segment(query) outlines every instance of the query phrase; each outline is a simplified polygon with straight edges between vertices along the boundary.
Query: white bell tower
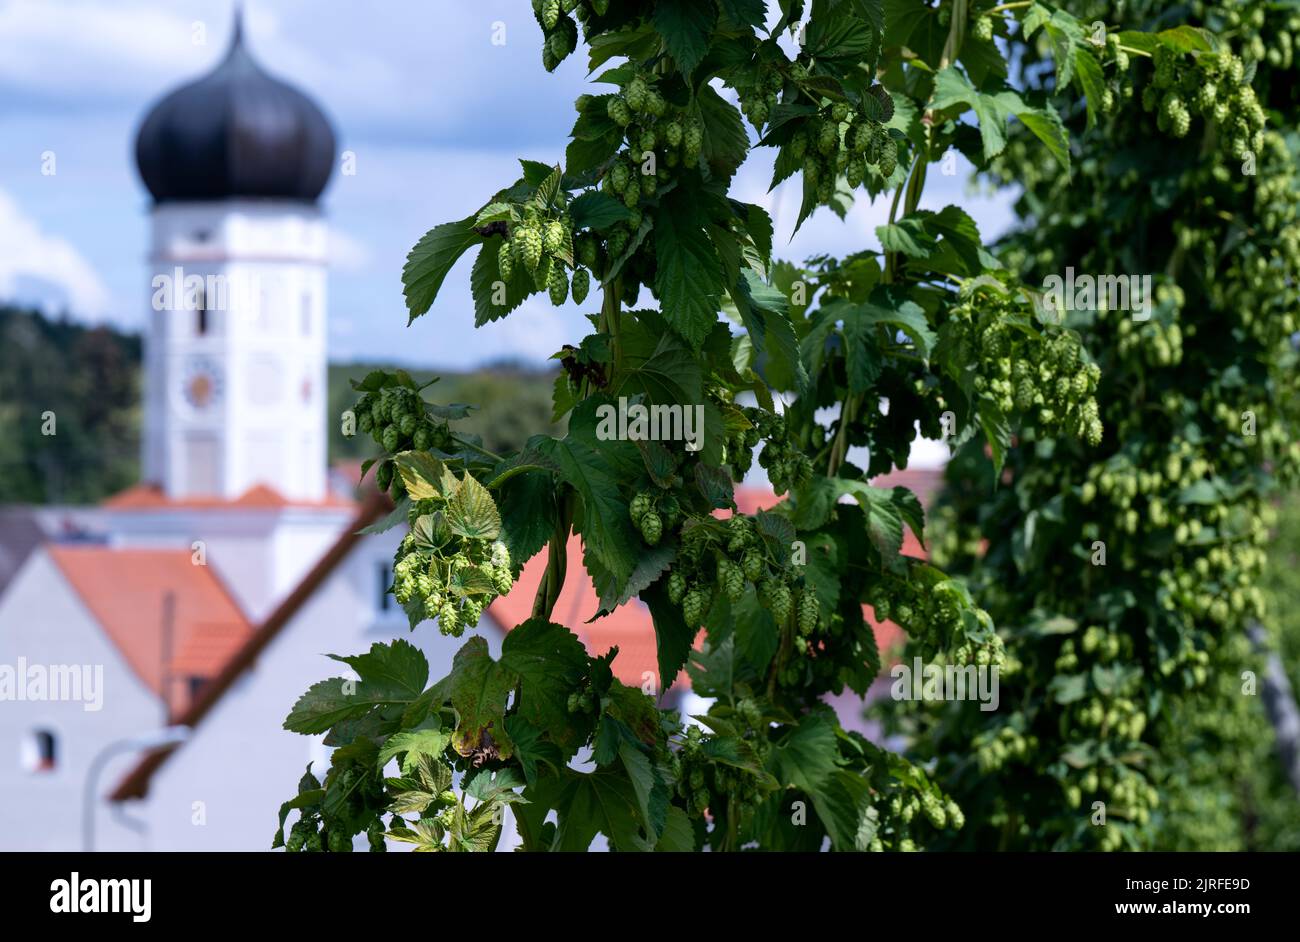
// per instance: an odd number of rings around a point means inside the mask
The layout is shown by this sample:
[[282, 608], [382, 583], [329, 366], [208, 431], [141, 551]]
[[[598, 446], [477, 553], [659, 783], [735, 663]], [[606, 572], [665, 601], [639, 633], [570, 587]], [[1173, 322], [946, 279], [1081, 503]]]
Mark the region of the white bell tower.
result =
[[137, 141], [137, 162], [153, 198], [149, 324], [145, 339], [144, 473], [147, 481], [160, 485], [169, 498], [234, 498], [261, 484], [294, 501], [316, 501], [326, 497], [326, 317], [327, 227], [315, 202], [329, 179], [335, 142], [328, 120], [306, 96], [264, 72], [244, 48], [239, 20], [228, 53], [214, 71], [166, 96], [144, 119]]
[[320, 500], [326, 491], [325, 393], [326, 387], [326, 227], [316, 209], [294, 204], [236, 201], [225, 203], [167, 203], [153, 210], [151, 313], [146, 345], [145, 475], [174, 497], [220, 496], [231, 500], [259, 484], [269, 485], [286, 497], [301, 500]]

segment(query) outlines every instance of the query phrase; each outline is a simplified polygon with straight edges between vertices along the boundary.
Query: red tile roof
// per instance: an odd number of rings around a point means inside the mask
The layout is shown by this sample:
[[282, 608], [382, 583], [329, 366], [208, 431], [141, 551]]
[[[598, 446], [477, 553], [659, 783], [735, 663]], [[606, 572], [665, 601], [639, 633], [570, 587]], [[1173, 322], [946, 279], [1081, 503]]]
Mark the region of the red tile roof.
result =
[[175, 683], [164, 691], [165, 621], [165, 598], [172, 598], [171, 679], [215, 676], [252, 631], [241, 610], [210, 566], [194, 565], [190, 550], [117, 548], [94, 545], [50, 545], [48, 553], [92, 615], [144, 684], [177, 712], [188, 703], [188, 684]]
[[[257, 629], [249, 634], [220, 670], [187, 707], [174, 718], [173, 723], [193, 728], [199, 724], [246, 670], [252, 667], [261, 653], [279, 634], [292, 618], [364, 536], [359, 531], [388, 513], [393, 505], [386, 496], [371, 492], [350, 524], [293, 591]], [[147, 753], [109, 796], [112, 801], [142, 798], [147, 794], [151, 777], [177, 747], [169, 746]]]
[[319, 501], [300, 501], [287, 498], [268, 485], [260, 484], [253, 486], [236, 498], [230, 499], [214, 496], [198, 496], [182, 498], [169, 497], [159, 485], [143, 483], [133, 486], [106, 499], [101, 506], [114, 510], [181, 509], [280, 509], [290, 507], [355, 507], [354, 502], [333, 494]]

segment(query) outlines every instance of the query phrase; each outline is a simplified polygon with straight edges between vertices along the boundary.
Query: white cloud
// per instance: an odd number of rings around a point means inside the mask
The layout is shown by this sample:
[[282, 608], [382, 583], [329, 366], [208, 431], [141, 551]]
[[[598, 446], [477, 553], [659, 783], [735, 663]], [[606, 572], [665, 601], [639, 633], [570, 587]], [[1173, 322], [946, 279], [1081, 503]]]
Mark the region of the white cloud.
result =
[[64, 238], [43, 232], [37, 222], [24, 214], [16, 202], [4, 191], [0, 189], [0, 299], [38, 304], [50, 311], [66, 308], [78, 315], [91, 318], [102, 317], [109, 309], [109, 292], [98, 274], [73, 245]]
[[192, 25], [196, 20], [160, 6], [121, 2], [110, 4], [88, 0], [12, 0], [0, 7], [0, 35], [5, 36], [5, 55], [0, 58], [0, 78], [32, 92], [75, 99], [125, 97], [155, 93], [181, 75], [195, 71], [212, 58], [212, 25], [209, 20], [208, 47], [194, 45]]

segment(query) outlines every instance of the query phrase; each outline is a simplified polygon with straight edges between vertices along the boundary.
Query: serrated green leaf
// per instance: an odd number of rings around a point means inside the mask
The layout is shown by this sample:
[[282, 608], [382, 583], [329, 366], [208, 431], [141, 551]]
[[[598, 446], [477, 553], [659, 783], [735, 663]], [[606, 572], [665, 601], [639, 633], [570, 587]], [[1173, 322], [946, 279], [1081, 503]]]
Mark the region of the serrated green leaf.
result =
[[439, 486], [445, 466], [440, 460], [425, 452], [408, 451], [397, 454], [393, 458], [410, 500], [418, 500], [443, 496]]
[[445, 518], [450, 531], [466, 539], [495, 540], [501, 531], [501, 518], [495, 503], [487, 489], [466, 471], [454, 494], [448, 500], [445, 512]]
[[403, 269], [402, 280], [410, 321], [426, 313], [433, 303], [445, 277], [463, 253], [483, 240], [472, 228], [476, 214], [472, 214], [464, 219], [440, 225], [427, 232], [410, 251]]
[[716, 23], [717, 9], [713, 2], [700, 2], [696, 0], [658, 0], [654, 6], [653, 20], [655, 28], [683, 74], [689, 75], [705, 56], [709, 47], [709, 37]]
[[655, 217], [655, 247], [657, 262], [655, 290], [669, 325], [697, 351], [717, 320], [722, 291], [720, 259], [712, 243], [704, 232], [699, 207], [680, 187], [666, 197]]

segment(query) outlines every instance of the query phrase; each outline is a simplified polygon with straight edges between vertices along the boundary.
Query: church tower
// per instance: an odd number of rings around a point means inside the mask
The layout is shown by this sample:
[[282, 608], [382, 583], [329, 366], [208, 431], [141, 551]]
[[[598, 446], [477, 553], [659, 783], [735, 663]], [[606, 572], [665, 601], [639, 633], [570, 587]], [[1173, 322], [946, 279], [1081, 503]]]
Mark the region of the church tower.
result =
[[173, 499], [204, 497], [233, 499], [262, 484], [293, 501], [316, 501], [326, 497], [326, 332], [327, 230], [316, 202], [330, 178], [335, 149], [334, 132], [321, 110], [302, 93], [266, 73], [246, 50], [238, 16], [229, 50], [213, 72], [168, 94], [146, 116], [137, 135], [136, 156], [141, 176], [151, 195], [150, 315], [145, 337], [144, 477]]

